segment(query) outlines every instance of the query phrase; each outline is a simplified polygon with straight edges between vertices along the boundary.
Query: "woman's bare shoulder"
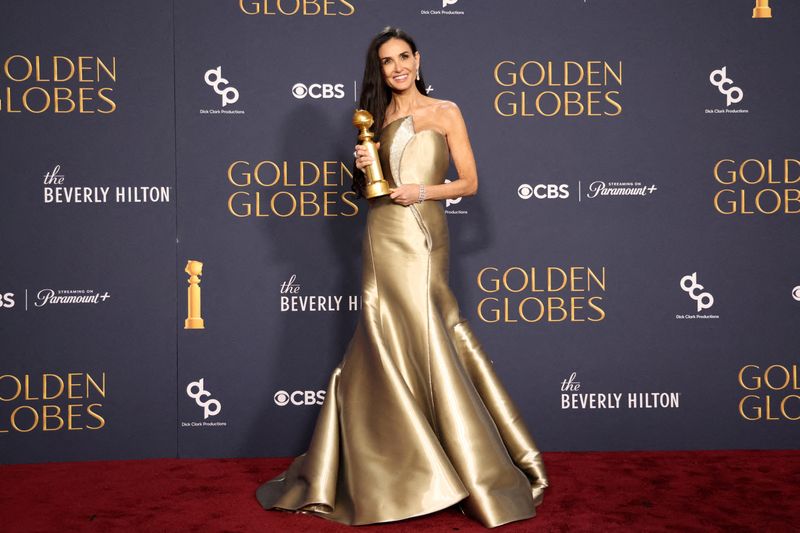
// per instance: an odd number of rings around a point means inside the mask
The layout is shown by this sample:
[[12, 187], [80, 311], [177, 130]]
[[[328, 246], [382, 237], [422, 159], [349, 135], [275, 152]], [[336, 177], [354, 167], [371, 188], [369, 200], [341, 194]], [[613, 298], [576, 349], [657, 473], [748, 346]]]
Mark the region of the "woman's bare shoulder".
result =
[[419, 129], [434, 129], [446, 136], [452, 131], [459, 128], [460, 123], [464, 123], [457, 105], [453, 102], [449, 100], [438, 99], [426, 96], [424, 105], [418, 111], [415, 117], [416, 125]]
[[463, 118], [460, 110], [457, 104], [451, 100], [435, 99], [431, 99], [432, 116], [434, 121], [442, 126], [445, 131], [450, 131], [454, 128], [458, 128], [463, 122]]
[[458, 112], [458, 107], [456, 103], [452, 101], [448, 100], [432, 98], [433, 97], [427, 97], [427, 105], [432, 113], [439, 114], [448, 114]]

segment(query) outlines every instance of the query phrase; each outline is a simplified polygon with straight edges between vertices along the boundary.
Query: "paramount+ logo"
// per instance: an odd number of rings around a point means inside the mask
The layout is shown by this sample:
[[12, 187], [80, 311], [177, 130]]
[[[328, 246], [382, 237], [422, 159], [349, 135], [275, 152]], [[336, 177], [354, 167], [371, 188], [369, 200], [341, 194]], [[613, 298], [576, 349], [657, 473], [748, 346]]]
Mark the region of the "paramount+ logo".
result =
[[280, 390], [275, 393], [274, 398], [275, 404], [281, 407], [290, 405], [298, 406], [321, 405], [324, 403], [326, 391], [322, 390], [312, 391], [314, 390], [297, 390], [290, 392], [284, 390]]

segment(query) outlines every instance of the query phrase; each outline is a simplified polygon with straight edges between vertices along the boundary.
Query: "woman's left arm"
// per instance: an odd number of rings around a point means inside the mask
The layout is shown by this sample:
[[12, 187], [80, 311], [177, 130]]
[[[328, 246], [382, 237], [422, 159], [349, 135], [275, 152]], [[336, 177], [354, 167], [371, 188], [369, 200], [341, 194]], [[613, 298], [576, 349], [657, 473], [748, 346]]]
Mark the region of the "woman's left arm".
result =
[[448, 183], [426, 186], [425, 195], [426, 199], [434, 200], [449, 199], [476, 195], [478, 187], [478, 181], [476, 165], [465, 122], [458, 106], [454, 103], [448, 102], [442, 112], [447, 142], [459, 179]]

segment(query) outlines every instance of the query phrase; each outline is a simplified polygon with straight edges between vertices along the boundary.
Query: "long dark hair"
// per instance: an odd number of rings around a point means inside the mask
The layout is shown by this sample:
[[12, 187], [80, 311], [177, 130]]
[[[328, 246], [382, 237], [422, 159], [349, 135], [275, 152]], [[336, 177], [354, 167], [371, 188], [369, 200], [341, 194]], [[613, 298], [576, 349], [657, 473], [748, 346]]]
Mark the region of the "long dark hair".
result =
[[[392, 27], [386, 27], [372, 39], [367, 49], [362, 86], [359, 102], [359, 108], [370, 112], [374, 120], [373, 129], [376, 139], [380, 137], [387, 107], [391, 99], [391, 90], [384, 82], [378, 50], [386, 42], [393, 38], [403, 39], [410, 47], [414, 55], [418, 51], [413, 39], [401, 29]], [[351, 187], [358, 197], [362, 197], [366, 181], [364, 173], [353, 165], [353, 182]], [[415, 83], [417, 88], [422, 94], [426, 94], [424, 79], [420, 71], [419, 78]]]

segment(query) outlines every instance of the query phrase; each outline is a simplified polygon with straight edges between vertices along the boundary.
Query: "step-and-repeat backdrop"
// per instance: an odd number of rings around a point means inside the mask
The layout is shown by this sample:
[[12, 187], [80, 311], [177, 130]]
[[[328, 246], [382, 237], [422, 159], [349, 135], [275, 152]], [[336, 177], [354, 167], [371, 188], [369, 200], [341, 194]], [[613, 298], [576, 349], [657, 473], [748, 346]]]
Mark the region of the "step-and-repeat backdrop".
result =
[[800, 153], [796, 89], [800, 84], [796, 35], [800, 5], [787, 0], [758, 1], [771, 18], [753, 18], [755, 0], [654, 1], [616, 0], [215, 0], [63, 1], [7, 1], [0, 28], [0, 462], [160, 457], [283, 456], [304, 452], [332, 370], [341, 359], [360, 313], [361, 239], [368, 204], [350, 191], [355, 109], [367, 43], [385, 25], [399, 26], [416, 38], [429, 96], [457, 102], [467, 123], [479, 170], [479, 195], [444, 201], [452, 237], [451, 284], [462, 309], [543, 450], [795, 449], [800, 413], [798, 358], [800, 307]]

